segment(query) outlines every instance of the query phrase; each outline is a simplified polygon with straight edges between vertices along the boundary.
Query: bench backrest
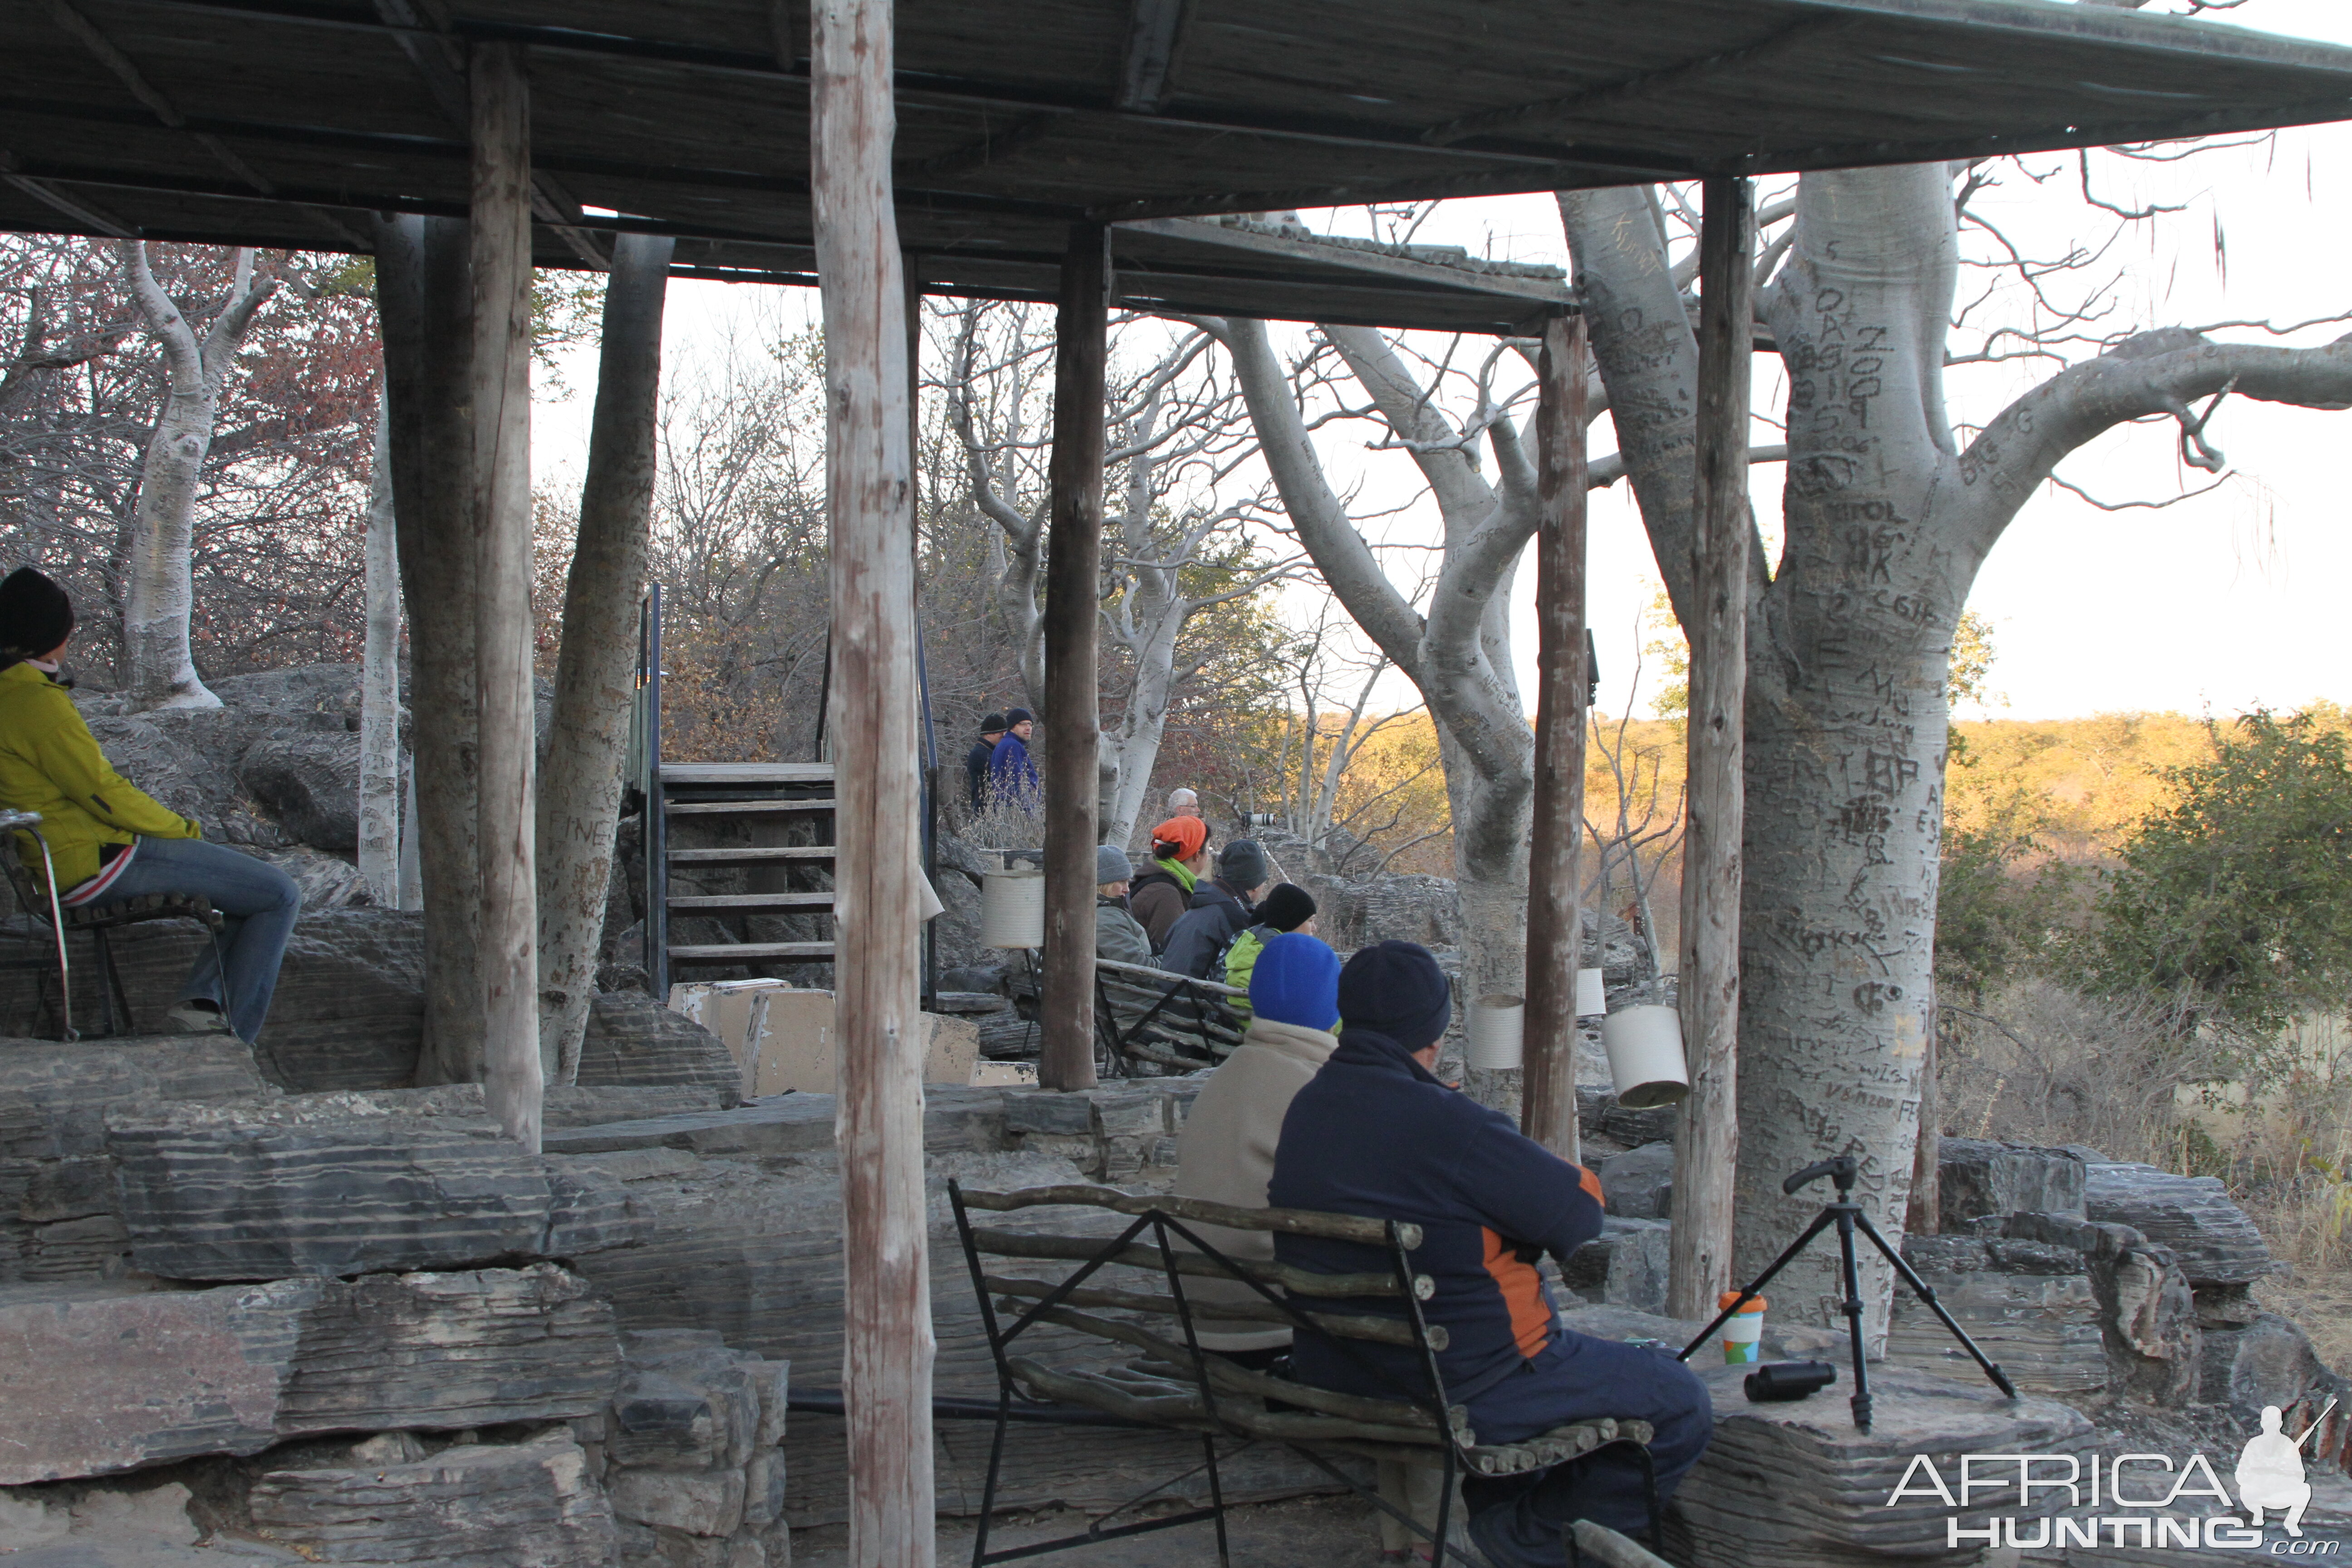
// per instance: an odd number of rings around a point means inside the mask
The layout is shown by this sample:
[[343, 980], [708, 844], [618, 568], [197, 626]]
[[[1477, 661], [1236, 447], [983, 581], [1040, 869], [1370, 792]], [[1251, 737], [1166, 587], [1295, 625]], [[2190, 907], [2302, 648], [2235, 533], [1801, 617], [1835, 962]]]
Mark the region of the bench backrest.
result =
[[1244, 990], [1149, 967], [1097, 958], [1097, 1028], [1112, 1053], [1185, 1071], [1215, 1066], [1240, 1045], [1243, 1027], [1230, 1004], [1247, 1000]]

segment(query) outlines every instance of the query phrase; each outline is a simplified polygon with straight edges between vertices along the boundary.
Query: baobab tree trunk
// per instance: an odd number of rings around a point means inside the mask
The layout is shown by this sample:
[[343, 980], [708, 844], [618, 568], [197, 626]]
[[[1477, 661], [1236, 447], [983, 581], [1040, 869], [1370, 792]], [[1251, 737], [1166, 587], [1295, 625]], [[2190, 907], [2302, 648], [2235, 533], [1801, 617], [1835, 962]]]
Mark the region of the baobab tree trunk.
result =
[[540, 939], [540, 1045], [542, 1065], [558, 1084], [575, 1081], [593, 983], [610, 880], [635, 668], [637, 598], [645, 579], [656, 467], [661, 335], [667, 269], [676, 242], [665, 237], [615, 236], [604, 312], [600, 365], [576, 546], [569, 572], [545, 769], [539, 794], [537, 836]]
[[[2179, 328], [2146, 332], [2057, 374], [2015, 402], [1960, 451], [1945, 413], [1941, 374], [1958, 267], [1951, 179], [1942, 164], [1804, 175], [1788, 265], [1760, 298], [1790, 380], [1786, 541], [1776, 573], [1755, 552], [1748, 570], [1738, 1163], [1734, 1276], [1761, 1268], [1822, 1200], [1819, 1189], [1784, 1197], [1780, 1179], [1824, 1155], [1852, 1152], [1862, 1163], [1861, 1199], [1890, 1236], [1902, 1226], [1913, 1167], [1929, 1019], [1951, 640], [1976, 570], [2021, 508], [2064, 456], [2114, 426], [2151, 416], [2186, 417], [2189, 401], [2221, 393], [2315, 407], [2352, 407], [2352, 337], [2310, 351], [2217, 343]], [[1644, 192], [1564, 193], [1559, 201], [1628, 468], [1677, 616], [1689, 625], [1700, 615], [1691, 563], [1696, 343]], [[1836, 1290], [1834, 1251], [1817, 1251], [1793, 1266], [1776, 1292], [1807, 1320]], [[1874, 1264], [1864, 1283], [1871, 1338], [1883, 1340], [1888, 1276]]]
[[163, 350], [168, 387], [143, 463], [133, 521], [123, 627], [123, 665], [132, 708], [218, 708], [221, 700], [204, 685], [194, 666], [190, 636], [193, 596], [191, 561], [194, 506], [226, 377], [255, 315], [278, 288], [275, 279], [256, 279], [252, 249], [235, 251], [228, 300], [201, 339], [151, 273], [144, 241], [124, 241], [122, 253], [131, 292], [149, 331]]
[[892, 14], [888, 0], [814, 0], [811, 90], [814, 239], [822, 286], [828, 416], [827, 478], [835, 683], [837, 1141], [842, 1174], [845, 1273], [843, 1391], [847, 1419], [849, 1562], [853, 1568], [931, 1568], [935, 1559], [931, 1370], [935, 1348], [929, 1300], [921, 1083], [925, 1041], [919, 1003], [918, 715], [914, 635], [914, 524], [905, 299], [889, 161], [895, 139]]
[[362, 662], [357, 852], [359, 871], [372, 903], [383, 909], [399, 908], [401, 789], [398, 646], [400, 605], [391, 450], [389, 394], [379, 399], [365, 546], [364, 588], [366, 600]]
[[412, 787], [415, 816], [407, 837], [416, 854], [425, 957], [425, 1016], [417, 1081], [423, 1085], [479, 1081], [483, 1068], [484, 1014], [479, 939], [481, 902], [477, 818], [478, 755], [473, 603], [476, 565], [468, 494], [472, 441], [468, 384], [471, 336], [470, 240], [464, 220], [397, 216], [376, 220], [377, 286], [384, 346], [399, 567], [411, 630]]

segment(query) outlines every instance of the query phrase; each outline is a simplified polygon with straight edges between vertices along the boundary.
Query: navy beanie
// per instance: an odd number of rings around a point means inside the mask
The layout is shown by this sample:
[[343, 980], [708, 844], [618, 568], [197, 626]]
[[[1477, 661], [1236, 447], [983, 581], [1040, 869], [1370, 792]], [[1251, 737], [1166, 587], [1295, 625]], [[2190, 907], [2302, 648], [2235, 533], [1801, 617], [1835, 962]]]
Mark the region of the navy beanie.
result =
[[1433, 956], [1419, 944], [1391, 939], [1360, 948], [1349, 961], [1339, 978], [1338, 1000], [1343, 1026], [1388, 1037], [1415, 1053], [1441, 1038], [1452, 1019], [1450, 984]]
[[1034, 721], [1034, 715], [1024, 708], [1016, 707], [1008, 710], [1005, 716], [1007, 728], [1024, 721]]
[[74, 629], [76, 619], [70, 598], [63, 588], [37, 570], [26, 565], [0, 581], [0, 657], [11, 659], [43, 656], [65, 641]]
[[1260, 1019], [1326, 1031], [1331, 1030], [1339, 1013], [1337, 992], [1341, 970], [1336, 953], [1318, 938], [1300, 933], [1283, 932], [1266, 942], [1255, 962], [1248, 988], [1252, 1013]]
[[1284, 932], [1294, 931], [1316, 914], [1318, 907], [1314, 899], [1306, 889], [1286, 882], [1276, 885], [1255, 907], [1255, 921]]

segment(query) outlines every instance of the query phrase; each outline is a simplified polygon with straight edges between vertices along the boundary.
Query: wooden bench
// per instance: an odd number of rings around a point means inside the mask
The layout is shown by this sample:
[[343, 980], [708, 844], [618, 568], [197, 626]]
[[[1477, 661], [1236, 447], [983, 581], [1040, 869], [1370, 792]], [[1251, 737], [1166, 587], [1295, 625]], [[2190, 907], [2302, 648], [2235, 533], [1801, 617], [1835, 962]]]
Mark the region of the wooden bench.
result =
[[1123, 1058], [1148, 1062], [1182, 1073], [1213, 1068], [1240, 1045], [1244, 1026], [1230, 1005], [1235, 999], [1247, 1000], [1244, 990], [1149, 967], [1097, 958], [1097, 1022], [1099, 1047], [1114, 1062]]
[[[950, 1196], [1001, 1388], [972, 1563], [974, 1567], [1204, 1521], [1215, 1522], [1220, 1563], [1228, 1562], [1220, 1463], [1255, 1442], [1278, 1442], [1423, 1539], [1443, 1543], [1457, 1475], [1523, 1475], [1617, 1444], [1633, 1448], [1644, 1477], [1652, 1547], [1659, 1545], [1659, 1512], [1646, 1423], [1606, 1419], [1571, 1424], [1517, 1444], [1480, 1444], [1465, 1408], [1447, 1400], [1437, 1355], [1447, 1344], [1445, 1329], [1423, 1316], [1433, 1283], [1411, 1264], [1423, 1236], [1417, 1225], [1297, 1209], [1241, 1209], [1192, 1198], [1069, 1184], [1000, 1193], [967, 1191], [951, 1180]], [[1084, 1533], [991, 1554], [987, 1534], [1009, 1420], [1053, 1419], [1059, 1411], [1075, 1419], [1200, 1434], [1211, 1505], [1107, 1529], [1107, 1521], [1172, 1484], [1167, 1481], [1105, 1515]], [[1199, 1345], [1186, 1279], [1238, 1281], [1259, 1299], [1215, 1301], [1213, 1317], [1315, 1330], [1340, 1343], [1374, 1342], [1412, 1349], [1420, 1374], [1389, 1399], [1316, 1388], [1245, 1366]], [[1202, 1225], [1258, 1233], [1320, 1236], [1380, 1248], [1388, 1267], [1359, 1274], [1317, 1274], [1269, 1260], [1233, 1258], [1197, 1234]], [[1425, 1524], [1331, 1462], [1341, 1455], [1442, 1472], [1435, 1521]], [[1130, 1217], [1124, 1228], [1107, 1236], [973, 1224], [972, 1212], [1004, 1213], [1057, 1205], [1089, 1205]], [[1117, 1364], [1057, 1365], [1029, 1351], [1023, 1339], [1042, 1324], [1078, 1332], [1133, 1356]], [[1371, 1298], [1402, 1303], [1401, 1316], [1323, 1309], [1317, 1303]], [[1442, 1546], [1440, 1556], [1471, 1567], [1458, 1547]], [[1396, 1382], [1365, 1361], [1373, 1379]]]

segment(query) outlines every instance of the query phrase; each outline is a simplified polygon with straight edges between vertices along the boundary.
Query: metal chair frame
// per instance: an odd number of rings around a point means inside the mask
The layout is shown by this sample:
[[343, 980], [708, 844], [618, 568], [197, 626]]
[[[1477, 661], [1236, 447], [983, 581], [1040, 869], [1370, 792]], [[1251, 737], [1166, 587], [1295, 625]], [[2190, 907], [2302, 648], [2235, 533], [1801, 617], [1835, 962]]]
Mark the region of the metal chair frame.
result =
[[[1314, 1323], [1286, 1297], [1270, 1289], [1176, 1217], [1155, 1207], [1136, 1217], [1007, 1326], [1002, 1325], [989, 1288], [960, 1182], [950, 1180], [949, 1195], [999, 1382], [996, 1415], [972, 1557], [976, 1568], [1206, 1521], [1214, 1521], [1220, 1568], [1232, 1565], [1216, 1440], [1220, 1435], [1243, 1440], [1227, 1458], [1264, 1439], [1219, 1420], [1207, 1350], [1201, 1347], [1171, 1242], [1171, 1236], [1280, 1310], [1295, 1331], [1316, 1331]], [[1056, 1419], [1051, 1411], [1074, 1408], [1091, 1425], [1102, 1424], [1102, 1415], [1087, 1407], [1048, 1406], [1019, 1394], [1007, 1355], [1013, 1342], [1146, 1231], [1150, 1231], [1192, 1364], [1193, 1383], [1213, 1429], [1201, 1432], [1204, 1463], [1120, 1504], [1081, 1533], [991, 1553], [987, 1545], [1009, 1421]], [[1435, 1446], [1444, 1479], [1434, 1524], [1425, 1527], [1297, 1438], [1273, 1439], [1432, 1544], [1434, 1561], [1477, 1568], [1477, 1562], [1446, 1541], [1455, 1481], [1462, 1468], [1459, 1443], [1407, 1248], [1393, 1220], [1385, 1224], [1389, 1264], [1405, 1308], [1423, 1386], [1409, 1388], [1341, 1339], [1331, 1342], [1362, 1369], [1429, 1413], [1445, 1440]], [[1209, 1478], [1210, 1506], [1106, 1530], [1102, 1523], [1203, 1469]], [[1643, 1474], [1652, 1549], [1662, 1550], [1662, 1521], [1654, 1463], [1646, 1444], [1622, 1437], [1589, 1451], [1622, 1445], [1634, 1449]], [[1171, 1424], [1153, 1429], [1185, 1430]]]
[[59, 986], [60, 1040], [72, 1043], [83, 1037], [73, 1025], [68, 934], [86, 931], [91, 938], [99, 973], [99, 994], [103, 1028], [98, 1038], [136, 1033], [135, 1018], [108, 939], [110, 930], [163, 919], [194, 919], [205, 926], [215, 947], [216, 962], [225, 959], [218, 946], [225, 918], [201, 895], [173, 894], [152, 895], [86, 908], [67, 909], [60, 903], [52, 858], [37, 813], [0, 813], [0, 831], [28, 832], [41, 847], [47, 889], [35, 887], [27, 868], [11, 847], [0, 847], [0, 857], [17, 902], [37, 927], [46, 925], [54, 935]]

